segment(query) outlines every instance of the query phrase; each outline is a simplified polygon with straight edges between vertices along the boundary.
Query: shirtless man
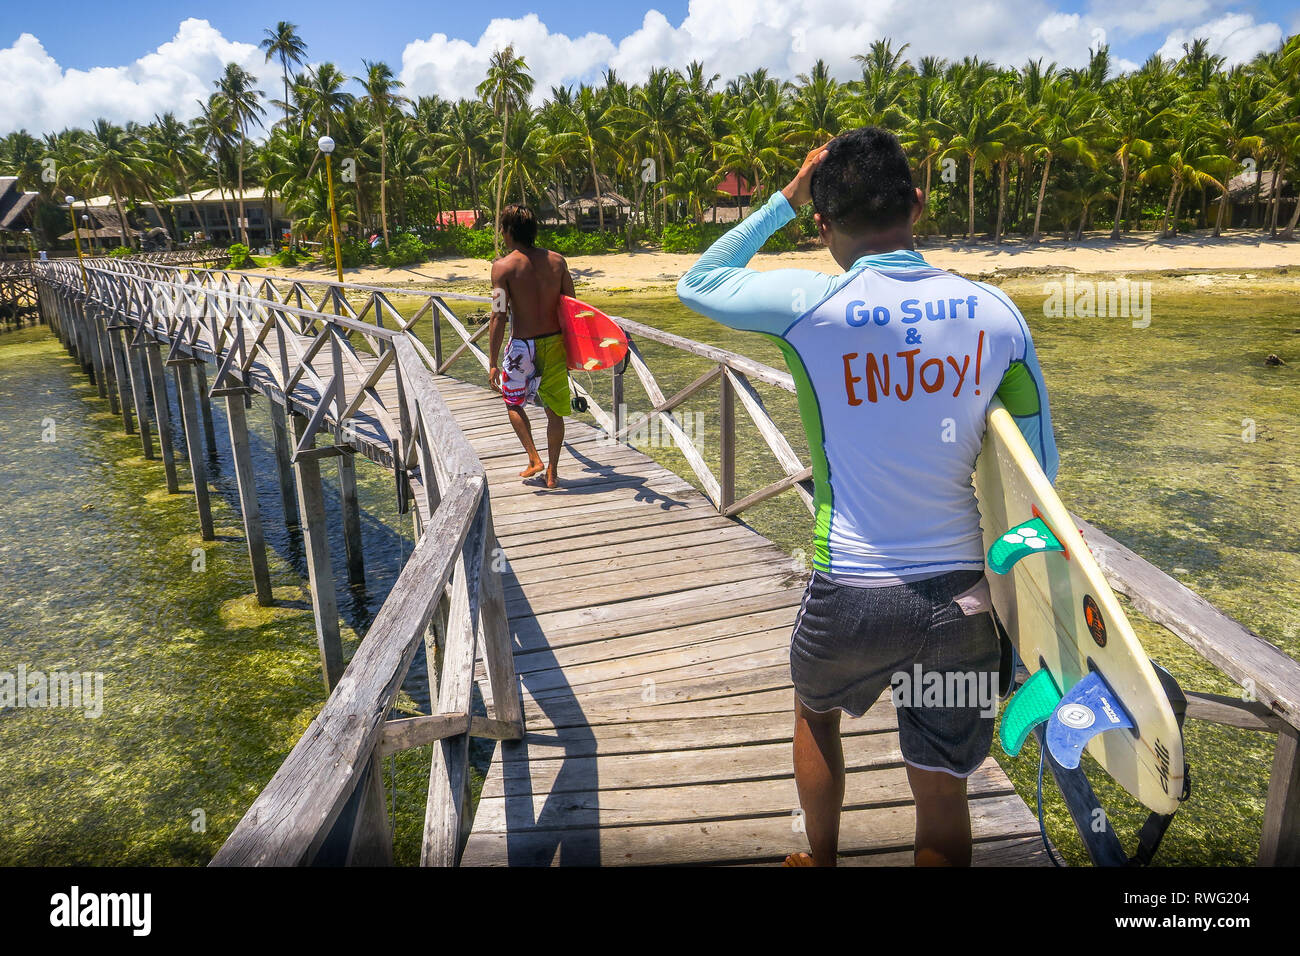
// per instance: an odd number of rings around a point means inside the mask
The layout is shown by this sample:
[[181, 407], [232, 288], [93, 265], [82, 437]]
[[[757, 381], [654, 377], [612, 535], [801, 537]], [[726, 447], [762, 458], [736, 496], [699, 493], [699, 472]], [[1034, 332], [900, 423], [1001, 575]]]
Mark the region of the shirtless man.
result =
[[[530, 462], [519, 475], [527, 481], [545, 470], [545, 486], [549, 491], [558, 487], [557, 466], [564, 439], [564, 417], [571, 409], [566, 355], [557, 316], [560, 295], [574, 296], [573, 281], [564, 258], [557, 253], [534, 246], [538, 224], [531, 210], [524, 206], [510, 205], [502, 211], [500, 228], [508, 253], [493, 263], [491, 275], [493, 291], [490, 336], [490, 375], [492, 388], [502, 393], [510, 420]], [[534, 443], [530, 421], [524, 407], [528, 403], [544, 406], [547, 419], [548, 464], [544, 465]], [[512, 316], [511, 337], [503, 368], [499, 362], [508, 314]]]

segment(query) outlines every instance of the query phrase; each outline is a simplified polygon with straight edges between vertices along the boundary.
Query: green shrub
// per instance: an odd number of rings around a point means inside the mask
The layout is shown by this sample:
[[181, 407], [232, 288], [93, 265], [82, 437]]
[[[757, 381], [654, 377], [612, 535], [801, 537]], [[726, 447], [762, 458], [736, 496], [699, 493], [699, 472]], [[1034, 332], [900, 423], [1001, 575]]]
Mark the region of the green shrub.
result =
[[[661, 250], [665, 252], [686, 253], [701, 253], [715, 241], [731, 229], [732, 225], [707, 223], [674, 223], [665, 225], [659, 237]], [[762, 250], [768, 252], [787, 252], [795, 250], [798, 231], [795, 227], [791, 229], [783, 228], [774, 233], [763, 245]]]
[[[340, 243], [340, 256], [343, 268], [354, 268], [373, 263], [373, 252], [367, 243], [355, 237], [348, 236], [342, 239]], [[325, 260], [332, 263], [335, 258], [332, 238], [325, 242]]]
[[492, 259], [494, 255], [493, 231], [485, 229], [473, 229], [455, 224], [434, 232], [427, 246], [428, 251], [435, 255], [454, 255], [484, 259]]
[[111, 249], [108, 253], [109, 257], [113, 257], [116, 258], [129, 256], [133, 254], [133, 250], [128, 246], [123, 245]]
[[379, 255], [379, 262], [391, 268], [423, 262], [427, 257], [427, 250], [425, 245], [416, 235], [408, 233], [401, 233]]
[[564, 256], [591, 255], [622, 250], [625, 244], [625, 237], [621, 231], [609, 230], [603, 233], [596, 231], [588, 231], [569, 226], [539, 229], [538, 245], [555, 251]]
[[271, 262], [275, 265], [285, 267], [293, 267], [298, 265], [300, 261], [299, 257], [291, 248], [286, 246], [279, 251], [271, 258]]
[[237, 242], [228, 247], [228, 252], [230, 259], [229, 268], [234, 269], [243, 269], [248, 267], [251, 263], [250, 249], [247, 245]]

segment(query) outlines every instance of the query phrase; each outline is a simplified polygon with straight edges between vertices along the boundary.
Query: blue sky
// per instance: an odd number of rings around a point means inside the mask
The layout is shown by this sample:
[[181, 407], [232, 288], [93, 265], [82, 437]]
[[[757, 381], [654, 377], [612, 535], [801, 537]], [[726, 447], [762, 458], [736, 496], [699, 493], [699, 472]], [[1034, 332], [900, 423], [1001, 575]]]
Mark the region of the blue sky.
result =
[[[314, 57], [346, 64], [361, 59], [384, 59], [396, 67], [409, 40], [439, 32], [466, 39], [478, 37], [492, 18], [518, 18], [531, 12], [539, 14], [552, 30], [576, 36], [593, 30], [620, 37], [637, 29], [648, 5], [606, 0], [538, 3], [534, 0], [493, 0], [489, 3], [457, 3], [404, 0], [371, 3], [295, 2], [256, 2], [241, 0], [196, 3], [161, 0], [120, 0], [116, 2], [62, 0], [58, 2], [28, 3], [6, 15], [0, 23], [0, 41], [10, 42], [23, 32], [33, 32], [62, 66], [84, 69], [105, 64], [105, 47], [116, 51], [119, 63], [135, 60], [173, 37], [178, 23], [190, 16], [205, 19], [230, 39], [259, 43], [264, 29], [283, 19], [298, 25]], [[687, 14], [687, 0], [658, 0], [652, 5], [677, 23]]]
[[276, 96], [280, 71], [256, 49], [265, 29], [281, 18], [298, 24], [312, 64], [330, 59], [351, 75], [362, 71], [361, 58], [386, 60], [405, 84], [408, 95], [471, 96], [493, 50], [510, 42], [526, 57], [541, 97], [552, 86], [594, 80], [609, 66], [629, 81], [641, 80], [653, 65], [682, 66], [696, 58], [725, 79], [761, 67], [791, 80], [821, 57], [841, 80], [860, 74], [851, 57], [882, 36], [910, 44], [909, 57], [931, 54], [952, 58], [973, 54], [1012, 66], [1039, 57], [1062, 66], [1080, 66], [1098, 41], [1109, 42], [1116, 67], [1132, 70], [1154, 50], [1175, 58], [1186, 40], [1203, 35], [1230, 63], [1245, 60], [1300, 29], [1300, 7], [1291, 0], [663, 0], [652, 5], [615, 0], [492, 0], [488, 3], [374, 2], [292, 2], [120, 0], [45, 0], [8, 10], [0, 24], [0, 135], [22, 127], [39, 134], [99, 118], [146, 121], [164, 110], [191, 117], [226, 63], [233, 61], [256, 73], [261, 89]]

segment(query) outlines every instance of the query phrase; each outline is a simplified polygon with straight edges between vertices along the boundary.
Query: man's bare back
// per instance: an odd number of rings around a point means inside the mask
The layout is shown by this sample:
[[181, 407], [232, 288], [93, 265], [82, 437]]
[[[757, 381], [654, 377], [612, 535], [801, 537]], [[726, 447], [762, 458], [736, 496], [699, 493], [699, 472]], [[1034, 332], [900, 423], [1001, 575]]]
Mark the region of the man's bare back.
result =
[[560, 296], [574, 294], [573, 283], [565, 259], [554, 251], [534, 247], [528, 249], [516, 248], [494, 262], [492, 269], [492, 287], [505, 291], [512, 318], [512, 338], [530, 338], [559, 331], [558, 310]]
[[[489, 337], [490, 383], [503, 394], [510, 421], [530, 461], [519, 476], [530, 482], [545, 469], [544, 488], [559, 488], [557, 469], [564, 438], [564, 415], [569, 413], [569, 383], [566, 357], [560, 337], [558, 308], [561, 295], [574, 295], [574, 286], [564, 258], [555, 252], [535, 247], [536, 219], [526, 207], [511, 205], [502, 210], [500, 232], [509, 252], [493, 263], [491, 273], [493, 290]], [[547, 412], [548, 464], [544, 466], [533, 441], [531, 424], [523, 407], [530, 394]], [[500, 365], [507, 317], [511, 323], [511, 343], [504, 373]]]

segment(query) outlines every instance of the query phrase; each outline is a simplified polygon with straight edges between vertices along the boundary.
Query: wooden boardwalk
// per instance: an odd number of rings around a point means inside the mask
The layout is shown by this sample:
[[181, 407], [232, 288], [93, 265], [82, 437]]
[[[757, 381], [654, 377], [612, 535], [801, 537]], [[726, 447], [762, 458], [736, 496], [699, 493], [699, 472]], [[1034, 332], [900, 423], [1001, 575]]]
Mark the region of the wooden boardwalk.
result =
[[[716, 477], [680, 429], [674, 433], [705, 494], [640, 452], [584, 424], [571, 422], [556, 492], [520, 483], [523, 457], [497, 395], [441, 373], [467, 351], [486, 366], [477, 338], [435, 293], [401, 291], [424, 300], [416, 312], [397, 310], [379, 288], [301, 282], [117, 260], [91, 260], [84, 270], [65, 261], [37, 267], [41, 311], [151, 459], [156, 433], [170, 493], [181, 492], [166, 394], [173, 369], [201, 531], [212, 539], [206, 460], [213, 443], [210, 397], [225, 400], [257, 600], [272, 604], [244, 407], [250, 389], [268, 397], [285, 518], [302, 520], [316, 630], [329, 699], [213, 860], [213, 866], [393, 862], [383, 757], [433, 743], [421, 860], [428, 865], [774, 864], [804, 843], [792, 770], [793, 693], [788, 680], [788, 641], [808, 573], [776, 546], [728, 516], [791, 488], [805, 496], [809, 471], [769, 417], [751, 383], [793, 391], [791, 377], [747, 358], [621, 319], [632, 336], [693, 354], [713, 367], [668, 399], [633, 342], [628, 361], [670, 432], [670, 410], [710, 383], [721, 389], [722, 460]], [[1188, 717], [1277, 735], [1259, 856], [1263, 866], [1300, 861], [1300, 664], [1080, 518], [1085, 540], [1115, 588], [1256, 697], [1188, 693]], [[337, 456], [349, 581], [365, 580], [353, 458], [358, 452], [395, 472], [399, 507], [414, 518], [419, 542], [344, 673], [319, 461]], [[911, 862], [913, 808], [887, 697], [862, 718], [843, 721], [848, 782], [841, 834], [842, 863], [891, 866]], [[976, 864], [1044, 865], [1037, 822], [991, 757], [969, 780]], [[735, 403], [744, 406], [786, 477], [735, 500]], [[396, 698], [421, 641], [441, 664], [428, 678], [433, 713], [393, 719]], [[469, 738], [499, 740], [462, 855]], [[425, 315], [435, 323], [432, 355], [411, 329]], [[619, 436], [630, 426], [592, 403], [593, 415]], [[444, 361], [439, 322], [462, 340]], [[622, 409], [622, 371], [613, 374], [611, 409]], [[1113, 834], [1103, 858], [1124, 856]], [[488, 716], [472, 704], [476, 681]]]
[[[562, 490], [549, 492], [522, 484], [517, 475], [525, 460], [496, 396], [479, 387], [440, 376], [438, 386], [488, 472], [496, 534], [510, 564], [504, 583], [516, 665], [524, 692], [525, 740], [498, 744], [462, 861], [463, 865], [772, 864], [807, 844], [799, 829], [791, 750], [793, 693], [788, 673], [788, 644], [806, 577], [787, 554], [751, 529], [719, 515], [691, 485], [632, 447], [608, 444], [595, 428], [571, 421], [561, 462]], [[848, 864], [911, 864], [913, 812], [890, 701], [884, 696], [864, 718], [843, 720], [847, 783], [841, 847]], [[1046, 864], [1035, 818], [991, 757], [970, 780], [976, 864]], [[542, 416], [535, 412], [535, 435], [544, 437]]]

